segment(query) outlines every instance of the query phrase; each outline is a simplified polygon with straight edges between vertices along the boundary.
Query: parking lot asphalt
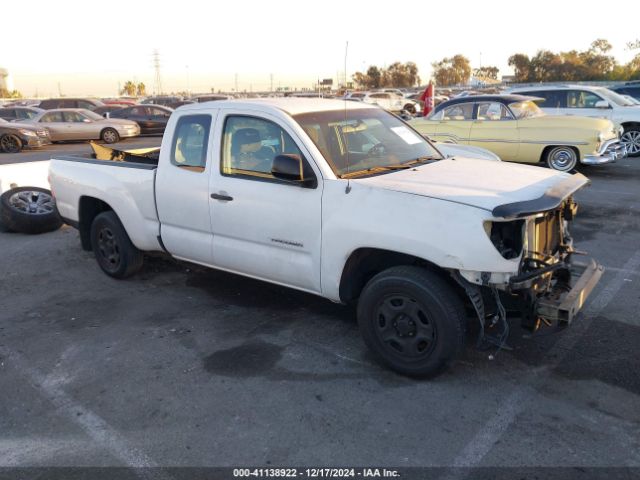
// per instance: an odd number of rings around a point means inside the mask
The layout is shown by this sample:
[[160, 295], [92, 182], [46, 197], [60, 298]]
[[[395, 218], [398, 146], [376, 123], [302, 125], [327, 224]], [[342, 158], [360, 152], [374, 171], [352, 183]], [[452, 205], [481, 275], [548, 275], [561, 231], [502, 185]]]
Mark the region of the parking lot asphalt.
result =
[[[583, 169], [593, 185], [578, 194], [580, 209], [573, 230], [577, 247], [599, 260], [608, 269], [573, 326], [553, 336], [545, 331], [531, 337], [514, 323], [510, 339], [511, 351], [476, 351], [472, 336], [462, 359], [452, 370], [432, 381], [417, 381], [401, 377], [374, 364], [359, 336], [354, 310], [308, 294], [160, 257], [148, 257], [143, 272], [127, 281], [116, 281], [101, 273], [91, 253], [81, 251], [77, 232], [69, 227], [43, 235], [0, 234], [0, 466], [321, 466], [554, 467], [640, 467], [640, 231], [640, 159], [629, 158], [604, 167]], [[0, 156], [1, 163], [86, 149], [80, 145], [53, 145], [43, 152]]]

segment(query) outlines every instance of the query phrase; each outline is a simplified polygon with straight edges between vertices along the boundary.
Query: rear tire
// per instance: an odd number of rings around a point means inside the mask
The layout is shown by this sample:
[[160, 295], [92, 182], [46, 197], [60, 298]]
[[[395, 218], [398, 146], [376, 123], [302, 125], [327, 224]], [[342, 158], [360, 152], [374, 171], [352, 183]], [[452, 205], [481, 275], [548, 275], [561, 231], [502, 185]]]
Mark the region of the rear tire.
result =
[[49, 190], [37, 187], [17, 187], [4, 192], [0, 197], [0, 223], [9, 231], [30, 234], [39, 234], [59, 229], [63, 223], [57, 209], [52, 195]]
[[96, 216], [92, 223], [90, 235], [91, 245], [98, 264], [107, 275], [120, 279], [126, 278], [138, 272], [143, 264], [143, 253], [134, 246], [115, 212], [107, 211]]
[[363, 289], [358, 305], [358, 323], [365, 342], [378, 362], [401, 374], [413, 377], [434, 377], [448, 368], [461, 353], [464, 343], [466, 320], [463, 302], [449, 284], [433, 272], [414, 266], [401, 266], [390, 268], [373, 277]]
[[415, 115], [417, 111], [415, 106], [412, 104], [406, 104], [403, 109], [411, 115]]
[[566, 146], [558, 146], [547, 149], [544, 159], [548, 167], [557, 171], [565, 172], [569, 172], [575, 168], [578, 162], [578, 154], [572, 147]]
[[22, 150], [23, 146], [21, 139], [17, 136], [13, 134], [4, 134], [0, 139], [0, 151], [7, 153], [18, 153]]
[[120, 139], [118, 132], [115, 129], [111, 128], [105, 128], [101, 133], [101, 138], [105, 143], [110, 144], [117, 143]]
[[625, 129], [621, 137], [620, 142], [627, 147], [628, 156], [632, 157], [636, 157], [640, 156], [640, 127], [633, 126], [625, 128]]

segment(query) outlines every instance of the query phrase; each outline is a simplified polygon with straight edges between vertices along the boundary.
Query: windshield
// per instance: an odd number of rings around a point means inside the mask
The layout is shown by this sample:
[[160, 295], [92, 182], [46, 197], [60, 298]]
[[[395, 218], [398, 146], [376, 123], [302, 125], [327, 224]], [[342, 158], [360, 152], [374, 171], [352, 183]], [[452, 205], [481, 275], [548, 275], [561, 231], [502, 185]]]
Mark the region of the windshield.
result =
[[92, 111], [84, 109], [82, 109], [81, 112], [83, 115], [93, 120], [102, 120], [105, 118], [100, 115]]
[[412, 165], [430, 160], [438, 160], [443, 158], [433, 146], [400, 119], [382, 109], [374, 108], [305, 113], [294, 116], [295, 120], [299, 123], [326, 159], [337, 176], [342, 177], [363, 175], [398, 168], [409, 168], [408, 164]]
[[636, 105], [621, 95], [611, 90], [604, 88], [595, 89], [597, 93], [603, 96], [607, 100], [619, 106], [631, 106]]
[[516, 102], [509, 104], [511, 110], [517, 119], [521, 119], [537, 117], [546, 115], [544, 113], [533, 101], [528, 100], [526, 101]]

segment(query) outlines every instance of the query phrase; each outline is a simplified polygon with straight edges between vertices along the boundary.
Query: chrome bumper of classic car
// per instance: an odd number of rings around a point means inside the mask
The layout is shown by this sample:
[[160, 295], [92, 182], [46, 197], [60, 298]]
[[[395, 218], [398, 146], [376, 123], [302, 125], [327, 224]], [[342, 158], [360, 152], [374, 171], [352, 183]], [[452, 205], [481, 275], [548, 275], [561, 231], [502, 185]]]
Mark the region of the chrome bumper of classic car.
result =
[[587, 165], [597, 165], [615, 162], [616, 160], [621, 159], [627, 156], [627, 151], [626, 146], [620, 143], [619, 139], [615, 138], [605, 142], [603, 144], [596, 155], [586, 155], [580, 162]]

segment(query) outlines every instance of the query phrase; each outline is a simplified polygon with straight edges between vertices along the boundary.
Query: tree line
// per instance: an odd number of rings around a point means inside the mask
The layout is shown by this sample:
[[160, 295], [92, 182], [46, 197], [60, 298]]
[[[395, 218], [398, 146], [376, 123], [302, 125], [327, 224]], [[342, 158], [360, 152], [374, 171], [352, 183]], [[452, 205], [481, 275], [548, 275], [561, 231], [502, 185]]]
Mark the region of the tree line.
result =
[[141, 82], [137, 84], [129, 80], [124, 83], [123, 87], [120, 91], [120, 95], [133, 96], [146, 96], [146, 88], [145, 84]]
[[[522, 53], [516, 53], [509, 57], [508, 63], [514, 70], [514, 79], [516, 83], [565, 81], [623, 81], [640, 79], [640, 52], [628, 64], [619, 64], [611, 54], [612, 46], [606, 39], [597, 39], [584, 51], [573, 50], [562, 52], [553, 52], [549, 50], [540, 50], [532, 57]], [[432, 63], [433, 79], [438, 86], [451, 86], [469, 83], [472, 75], [481, 80], [485, 79], [498, 80], [499, 69], [494, 66], [485, 66], [473, 69], [468, 58], [461, 53]], [[364, 72], [357, 72], [351, 77], [360, 88], [403, 87], [412, 87], [420, 84], [418, 69], [414, 62], [401, 63], [397, 61], [385, 69], [372, 65]], [[640, 50], [640, 39], [627, 44], [628, 50]]]

